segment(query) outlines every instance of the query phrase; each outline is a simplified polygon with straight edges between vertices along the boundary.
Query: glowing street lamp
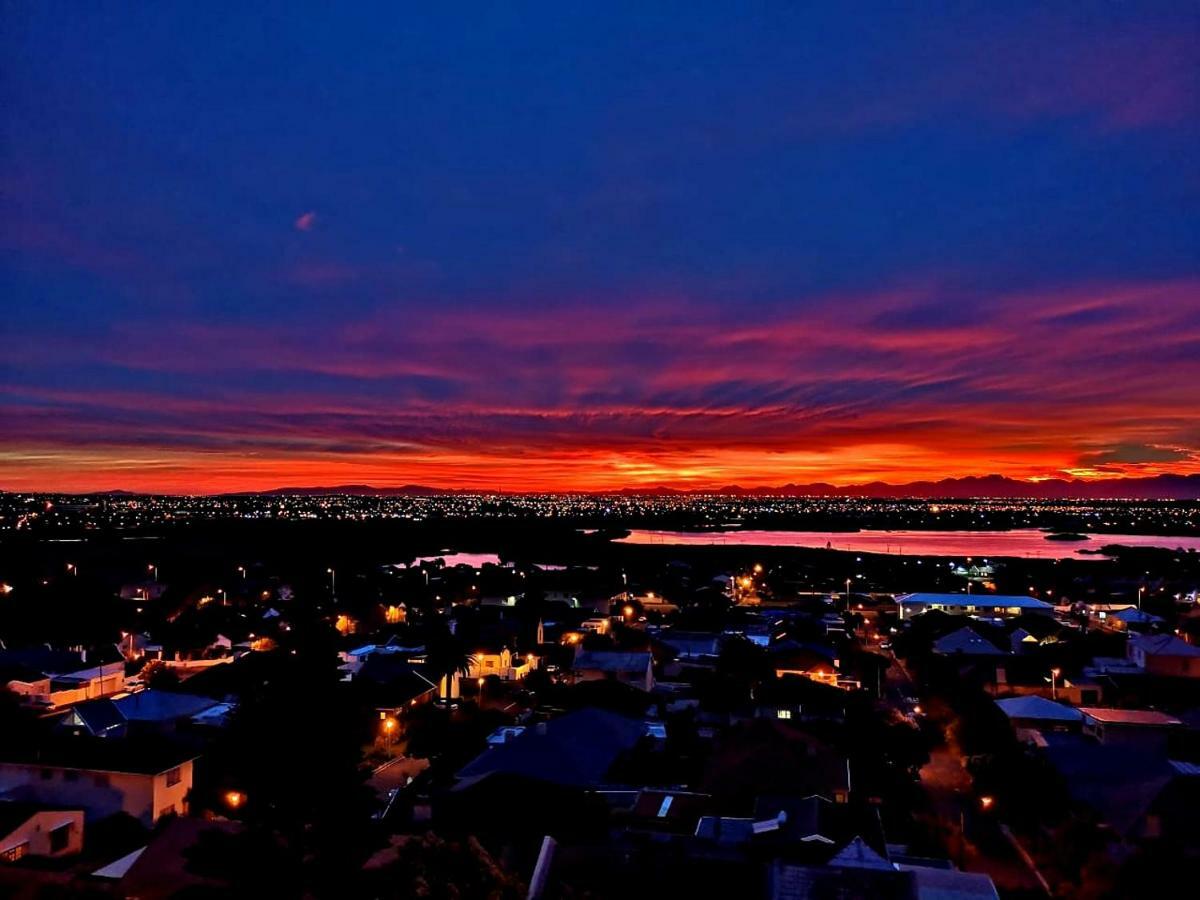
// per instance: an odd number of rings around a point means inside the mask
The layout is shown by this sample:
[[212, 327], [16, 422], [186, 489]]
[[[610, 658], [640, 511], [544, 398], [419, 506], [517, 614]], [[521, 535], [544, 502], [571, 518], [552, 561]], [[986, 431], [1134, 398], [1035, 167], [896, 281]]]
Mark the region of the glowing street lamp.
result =
[[1052, 699], [1057, 700], [1057, 680], [1061, 675], [1061, 669], [1056, 667], [1051, 669]]
[[994, 804], [994, 797], [988, 795], [980, 796], [980, 806], [982, 810], [986, 811], [991, 809]]
[[225, 793], [223, 798], [226, 806], [233, 810], [237, 810], [245, 803], [246, 795], [240, 791], [230, 790]]
[[331, 566], [326, 570], [330, 577], [330, 586], [331, 594], [336, 594], [336, 572]]
[[241, 575], [242, 579], [245, 580], [247, 576], [247, 572], [245, 566], [237, 566], [237, 570]]
[[152, 572], [153, 574], [153, 579], [156, 583], [159, 577], [158, 570], [158, 566], [152, 563], [147, 565], [147, 571]]
[[73, 563], [67, 563], [66, 566], [67, 571], [71, 573], [73, 576], [77, 576], [78, 572], [77, 566]]

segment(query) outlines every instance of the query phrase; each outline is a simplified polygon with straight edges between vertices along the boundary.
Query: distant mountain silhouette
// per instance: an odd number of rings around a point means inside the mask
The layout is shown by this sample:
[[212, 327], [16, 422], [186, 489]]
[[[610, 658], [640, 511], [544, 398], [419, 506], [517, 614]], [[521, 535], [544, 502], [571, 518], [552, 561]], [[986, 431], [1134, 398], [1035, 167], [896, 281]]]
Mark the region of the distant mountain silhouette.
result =
[[[628, 488], [615, 491], [565, 491], [557, 493], [572, 494], [642, 496], [680, 496], [700, 494], [738, 496], [772, 495], [798, 497], [802, 496], [955, 499], [987, 498], [1070, 499], [1200, 499], [1200, 474], [1188, 475], [1168, 474], [1142, 478], [1082, 480], [1078, 479], [1053, 479], [1031, 482], [993, 474], [897, 484], [876, 481], [862, 484], [837, 486], [828, 483], [788, 484], [776, 487], [747, 487], [732, 485], [714, 489], [691, 490], [663, 486]], [[283, 496], [337, 494], [369, 496], [432, 496], [458, 494], [490, 493], [481, 489], [448, 489], [419, 485], [376, 487], [368, 485], [341, 485], [329, 487], [285, 487], [263, 492], [250, 492], [246, 495], [278, 495]]]
[[[704, 489], [683, 489], [666, 486], [633, 487], [606, 491], [510, 491], [475, 488], [454, 489], [412, 484], [390, 487], [355, 484], [328, 486], [287, 486], [265, 491], [227, 492], [221, 497], [350, 495], [385, 497], [404, 497], [485, 494], [548, 494], [606, 496], [686, 496], [695, 495], [888, 498], [895, 499], [967, 499], [978, 498], [1059, 499], [1200, 500], [1200, 474], [1166, 474], [1149, 477], [1087, 480], [1075, 479], [1050, 479], [1032, 482], [994, 474], [895, 484], [878, 481], [854, 485], [839, 486], [821, 482], [806, 484], [790, 483], [774, 487], [747, 487], [735, 485]], [[101, 497], [146, 496], [150, 494], [121, 490], [78, 492], [77, 496]]]

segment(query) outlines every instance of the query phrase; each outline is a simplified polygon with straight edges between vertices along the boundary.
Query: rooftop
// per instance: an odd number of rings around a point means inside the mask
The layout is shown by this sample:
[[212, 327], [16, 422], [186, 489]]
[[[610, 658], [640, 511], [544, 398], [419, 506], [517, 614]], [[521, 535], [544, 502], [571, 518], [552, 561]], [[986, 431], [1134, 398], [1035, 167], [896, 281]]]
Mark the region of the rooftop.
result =
[[972, 594], [926, 593], [910, 593], [897, 596], [895, 601], [900, 605], [936, 605], [956, 607], [965, 607], [970, 606], [991, 608], [996, 607], [1047, 610], [1053, 609], [1052, 604], [1024, 595]]
[[1134, 725], [1149, 726], [1172, 726], [1182, 724], [1180, 719], [1155, 710], [1141, 710], [1106, 708], [1081, 707], [1079, 711], [1088, 718], [1102, 724]]
[[1070, 722], [1081, 722], [1082, 714], [1079, 710], [1036, 695], [1030, 695], [996, 700], [996, 705], [1011, 719], [1036, 719], [1049, 721]]
[[197, 754], [188, 748], [171, 742], [146, 738], [101, 738], [68, 736], [63, 739], [51, 740], [36, 748], [4, 746], [4, 742], [0, 742], [0, 764], [12, 764], [84, 770], [145, 774], [159, 774], [196, 758]]
[[1130, 638], [1131, 642], [1145, 653], [1151, 655], [1200, 657], [1200, 649], [1171, 634], [1159, 634], [1157, 635], [1141, 635]]
[[508, 773], [565, 785], [591, 786], [601, 784], [619, 756], [633, 748], [647, 731], [643, 722], [596, 708], [584, 708], [529, 728], [523, 733], [483, 752], [459, 771], [460, 786], [495, 773]]

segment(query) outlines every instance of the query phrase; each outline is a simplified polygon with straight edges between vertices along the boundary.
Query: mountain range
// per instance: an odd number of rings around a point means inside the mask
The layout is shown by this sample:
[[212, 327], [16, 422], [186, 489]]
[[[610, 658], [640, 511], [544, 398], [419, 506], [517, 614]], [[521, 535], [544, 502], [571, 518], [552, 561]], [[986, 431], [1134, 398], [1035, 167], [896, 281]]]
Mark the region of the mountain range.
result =
[[[976, 476], [895, 484], [877, 481], [854, 485], [835, 485], [821, 482], [806, 484], [790, 483], [775, 487], [748, 487], [730, 485], [714, 489], [682, 489], [663, 486], [628, 488], [611, 491], [564, 491], [558, 493], [575, 494], [639, 496], [704, 495], [753, 496], [760, 495], [791, 496], [958, 499], [980, 498], [1200, 500], [1200, 475], [1163, 474], [1144, 478], [1019, 480], [998, 475]], [[428, 496], [489, 493], [478, 489], [449, 489], [420, 485], [387, 487], [354, 484], [316, 487], [284, 487], [252, 494], [284, 496], [338, 494], [369, 496]], [[535, 493], [499, 491], [495, 493]]]

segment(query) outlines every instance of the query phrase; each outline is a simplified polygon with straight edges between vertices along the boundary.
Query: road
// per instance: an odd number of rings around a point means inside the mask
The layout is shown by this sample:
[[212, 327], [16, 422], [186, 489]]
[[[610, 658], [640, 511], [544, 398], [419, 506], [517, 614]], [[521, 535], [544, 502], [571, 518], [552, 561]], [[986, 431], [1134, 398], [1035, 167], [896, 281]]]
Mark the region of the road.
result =
[[[959, 749], [949, 740], [930, 751], [930, 761], [920, 770], [920, 779], [939, 824], [946, 836], [946, 851], [962, 870], [987, 873], [1003, 896], [1045, 896], [1045, 891], [1037, 875], [1021, 858], [1000, 832], [999, 823], [992, 821], [984, 810], [978, 809], [971, 789], [972, 778], [964, 766], [964, 758]], [[887, 671], [885, 692], [888, 702], [905, 714], [911, 712], [903, 698], [917, 696], [915, 686], [900, 660], [888, 651], [892, 665]]]

